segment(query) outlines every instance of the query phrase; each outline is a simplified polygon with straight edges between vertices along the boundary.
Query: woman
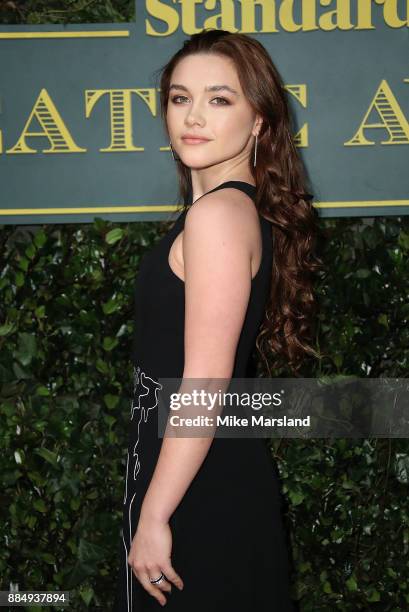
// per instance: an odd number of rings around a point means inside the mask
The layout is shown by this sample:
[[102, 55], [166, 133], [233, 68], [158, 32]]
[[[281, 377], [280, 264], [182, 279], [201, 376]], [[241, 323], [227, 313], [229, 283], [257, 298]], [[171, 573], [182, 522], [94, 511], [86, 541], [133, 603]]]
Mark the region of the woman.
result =
[[248, 376], [249, 361], [255, 344], [268, 364], [263, 344], [296, 371], [305, 353], [315, 354], [307, 342], [314, 304], [309, 276], [315, 265], [312, 251], [317, 218], [305, 192], [302, 168], [289, 130], [289, 115], [282, 82], [263, 45], [245, 35], [218, 30], [206, 30], [191, 37], [163, 69], [161, 79], [161, 107], [186, 206], [171, 229], [142, 260], [135, 287], [134, 390], [131, 417], [118, 587], [115, 612], [147, 612], [165, 606], [173, 612], [285, 612], [293, 609], [289, 592], [289, 568], [281, 515], [278, 477], [264, 439], [159, 437], [157, 421], [159, 378], [226, 380]]

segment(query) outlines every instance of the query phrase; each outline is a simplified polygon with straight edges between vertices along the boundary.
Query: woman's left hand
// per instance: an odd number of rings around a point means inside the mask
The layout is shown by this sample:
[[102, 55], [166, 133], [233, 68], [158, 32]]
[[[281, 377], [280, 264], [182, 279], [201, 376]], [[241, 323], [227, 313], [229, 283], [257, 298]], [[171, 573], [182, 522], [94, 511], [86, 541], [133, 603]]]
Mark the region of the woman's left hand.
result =
[[[135, 575], [145, 589], [164, 606], [167, 600], [163, 592], [171, 592], [171, 581], [181, 590], [183, 586], [183, 581], [171, 565], [172, 533], [168, 522], [164, 523], [156, 519], [141, 516], [132, 543], [128, 559], [128, 563], [132, 568]], [[162, 573], [167, 577], [156, 585], [149, 581], [159, 578]]]

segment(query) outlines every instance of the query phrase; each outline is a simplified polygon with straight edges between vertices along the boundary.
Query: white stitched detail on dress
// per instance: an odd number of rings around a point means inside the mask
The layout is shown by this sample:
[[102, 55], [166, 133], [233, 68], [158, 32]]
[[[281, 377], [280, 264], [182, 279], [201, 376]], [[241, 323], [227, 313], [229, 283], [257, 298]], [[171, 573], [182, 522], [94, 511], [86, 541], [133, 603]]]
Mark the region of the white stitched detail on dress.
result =
[[[135, 457], [135, 464], [133, 470], [133, 478], [135, 481], [141, 466], [137, 447], [139, 443], [141, 422], [147, 422], [150, 411], [154, 409], [158, 406], [158, 391], [162, 389], [162, 385], [157, 381], [148, 375], [138, 367], [134, 366], [133, 371], [133, 379], [134, 385], [131, 406], [131, 415], [130, 420], [134, 419], [136, 412], [137, 426], [137, 438], [133, 450], [133, 457]], [[125, 566], [127, 574], [127, 612], [132, 612], [132, 582], [135, 577], [132, 568], [128, 563], [128, 557], [130, 550], [133, 534], [132, 534], [131, 511], [135, 495], [134, 493], [130, 502], [128, 510], [128, 518], [127, 543], [122, 535], [125, 552]], [[130, 458], [128, 450], [127, 459], [124, 504], [125, 506], [128, 496], [128, 478]]]
[[[133, 396], [130, 411], [130, 420], [134, 419], [136, 412], [137, 426], [137, 436], [133, 451], [133, 456], [135, 459], [133, 470], [133, 478], [135, 481], [141, 466], [139, 455], [137, 451], [137, 447], [139, 443], [141, 422], [147, 423], [150, 411], [158, 407], [158, 393], [163, 387], [160, 383], [153, 378], [149, 376], [138, 366], [133, 366]], [[123, 504], [127, 502], [128, 492], [127, 486], [129, 469], [129, 451], [128, 449], [127, 458], [125, 489]]]

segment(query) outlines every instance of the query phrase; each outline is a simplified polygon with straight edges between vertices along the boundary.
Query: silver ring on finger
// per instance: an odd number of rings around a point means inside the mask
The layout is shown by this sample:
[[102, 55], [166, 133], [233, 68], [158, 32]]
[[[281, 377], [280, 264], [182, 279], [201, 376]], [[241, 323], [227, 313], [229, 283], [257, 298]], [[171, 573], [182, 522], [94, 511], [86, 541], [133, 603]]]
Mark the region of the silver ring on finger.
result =
[[161, 573], [161, 576], [157, 579], [153, 579], [155, 580], [150, 579], [150, 583], [153, 584], [158, 584], [165, 580], [163, 579], [165, 578], [163, 573]]

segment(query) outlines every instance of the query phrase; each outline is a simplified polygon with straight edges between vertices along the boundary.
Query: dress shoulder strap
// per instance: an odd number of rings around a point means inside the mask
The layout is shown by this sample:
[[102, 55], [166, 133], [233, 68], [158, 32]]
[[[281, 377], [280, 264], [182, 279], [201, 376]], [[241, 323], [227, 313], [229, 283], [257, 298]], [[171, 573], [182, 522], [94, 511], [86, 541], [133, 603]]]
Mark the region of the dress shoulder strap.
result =
[[231, 187], [236, 188], [246, 193], [250, 197], [255, 201], [256, 190], [256, 186], [243, 181], [231, 180], [224, 182], [212, 189], [208, 191], [192, 203], [193, 196], [191, 188], [189, 192], [188, 203], [191, 205], [195, 204], [200, 198], [207, 194], [226, 187]]
[[232, 181], [227, 181], [219, 185], [213, 189], [208, 193], [215, 191], [219, 189], [228, 187], [235, 188], [242, 191], [254, 200], [256, 193], [256, 186], [246, 182], [242, 181], [230, 180]]

